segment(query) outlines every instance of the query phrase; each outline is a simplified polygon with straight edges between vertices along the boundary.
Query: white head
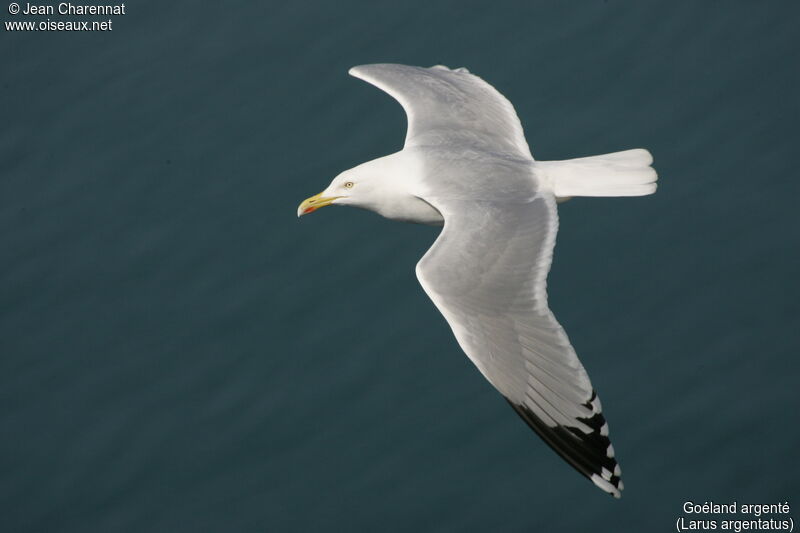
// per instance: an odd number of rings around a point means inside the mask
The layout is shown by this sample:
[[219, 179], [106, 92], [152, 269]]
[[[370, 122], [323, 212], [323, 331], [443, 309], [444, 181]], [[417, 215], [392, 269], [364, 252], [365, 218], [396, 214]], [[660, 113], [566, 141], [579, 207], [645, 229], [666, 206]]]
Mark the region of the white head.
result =
[[385, 215], [391, 211], [392, 207], [410, 195], [408, 188], [410, 176], [404, 175], [409, 171], [408, 167], [402, 164], [400, 154], [395, 154], [367, 162], [339, 174], [324, 191], [303, 201], [298, 208], [297, 215], [302, 216], [328, 205], [349, 205], [374, 211]]

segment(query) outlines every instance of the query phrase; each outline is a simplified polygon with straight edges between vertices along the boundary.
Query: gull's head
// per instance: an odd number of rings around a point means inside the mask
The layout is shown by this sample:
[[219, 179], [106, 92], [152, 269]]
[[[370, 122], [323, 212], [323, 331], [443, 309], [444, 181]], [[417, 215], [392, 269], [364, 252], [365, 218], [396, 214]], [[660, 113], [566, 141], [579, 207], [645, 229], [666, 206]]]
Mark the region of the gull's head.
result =
[[390, 156], [382, 158], [359, 165], [336, 176], [324, 191], [305, 200], [299, 205], [297, 213], [298, 217], [311, 213], [322, 207], [330, 205], [348, 205], [376, 211], [380, 211], [383, 204], [391, 201], [397, 192], [396, 165]]

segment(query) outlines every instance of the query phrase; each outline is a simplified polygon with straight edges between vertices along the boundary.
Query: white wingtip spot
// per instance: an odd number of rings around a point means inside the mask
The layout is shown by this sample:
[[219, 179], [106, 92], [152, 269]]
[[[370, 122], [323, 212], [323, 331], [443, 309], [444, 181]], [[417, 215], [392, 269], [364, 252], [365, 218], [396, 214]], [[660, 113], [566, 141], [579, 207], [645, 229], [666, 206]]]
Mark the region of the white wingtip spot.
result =
[[[604, 479], [600, 476], [596, 474], [593, 474], [590, 479], [597, 486], [614, 497], [619, 499], [621, 496], [620, 490], [615, 487], [608, 481]], [[623, 487], [620, 481], [620, 489]]]
[[621, 469], [619, 465], [615, 465], [614, 474], [615, 476], [620, 477], [621, 475]]
[[606, 423], [604, 423], [600, 430], [600, 435], [603, 436], [608, 436], [609, 432], [608, 424]]
[[601, 471], [601, 474], [604, 480], [610, 481], [610, 480], [612, 476], [612, 472], [607, 469], [604, 466]]
[[615, 456], [615, 452], [612, 444], [609, 444], [609, 445], [606, 452], [607, 457], [612, 458], [616, 457]]
[[594, 409], [594, 412], [601, 412], [602, 410], [602, 406], [600, 401], [599, 396], [595, 395], [594, 401], [593, 399], [591, 403]]

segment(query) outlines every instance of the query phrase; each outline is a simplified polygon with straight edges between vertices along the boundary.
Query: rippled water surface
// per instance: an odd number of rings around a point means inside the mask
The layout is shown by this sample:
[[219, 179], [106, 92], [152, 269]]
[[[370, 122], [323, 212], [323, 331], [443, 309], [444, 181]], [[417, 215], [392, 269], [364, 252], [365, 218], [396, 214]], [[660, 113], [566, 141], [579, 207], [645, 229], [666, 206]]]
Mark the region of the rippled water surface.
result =
[[[669, 531], [686, 500], [800, 504], [798, 401], [800, 226], [798, 219], [798, 6], [792, 2], [396, 2], [207, 3], [135, 1], [106, 33], [2, 32], [0, 181], [0, 530], [6, 532], [505, 531]], [[560, 206], [561, 228], [550, 283], [550, 299], [601, 395], [627, 488], [621, 501], [613, 501], [572, 470], [529, 430], [460, 352], [445, 323], [416, 282], [413, 266], [435, 237], [438, 229], [394, 223], [360, 210], [328, 209], [298, 221], [295, 206], [347, 167], [400, 148], [406, 127], [403, 112], [387, 95], [345, 74], [350, 66], [371, 62], [465, 66], [489, 80], [516, 105], [535, 158], [562, 159], [642, 146], [652, 150], [661, 179], [656, 196], [630, 199], [577, 199]]]

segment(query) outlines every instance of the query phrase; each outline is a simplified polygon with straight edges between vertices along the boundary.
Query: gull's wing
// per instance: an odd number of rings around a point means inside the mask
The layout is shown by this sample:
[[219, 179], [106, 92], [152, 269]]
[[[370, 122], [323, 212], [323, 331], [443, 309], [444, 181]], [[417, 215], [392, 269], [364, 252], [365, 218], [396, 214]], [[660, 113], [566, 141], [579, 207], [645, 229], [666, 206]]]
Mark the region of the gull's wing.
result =
[[442, 66], [426, 68], [392, 64], [374, 64], [352, 67], [349, 73], [385, 91], [399, 102], [407, 113], [408, 125], [405, 146], [459, 145], [500, 154], [507, 154], [516, 158], [532, 159], [520, 122], [510, 102], [487, 82], [463, 69], [452, 70]]
[[554, 197], [539, 193], [529, 201], [495, 203], [432, 198], [431, 202], [442, 214], [446, 223], [438, 239], [417, 265], [417, 276], [426, 292], [449, 323], [461, 347], [486, 378], [500, 391], [523, 419], [563, 458], [602, 489], [618, 498], [623, 487], [599, 401], [587, 374], [564, 332], [547, 305], [546, 277], [550, 267], [558, 221]]

